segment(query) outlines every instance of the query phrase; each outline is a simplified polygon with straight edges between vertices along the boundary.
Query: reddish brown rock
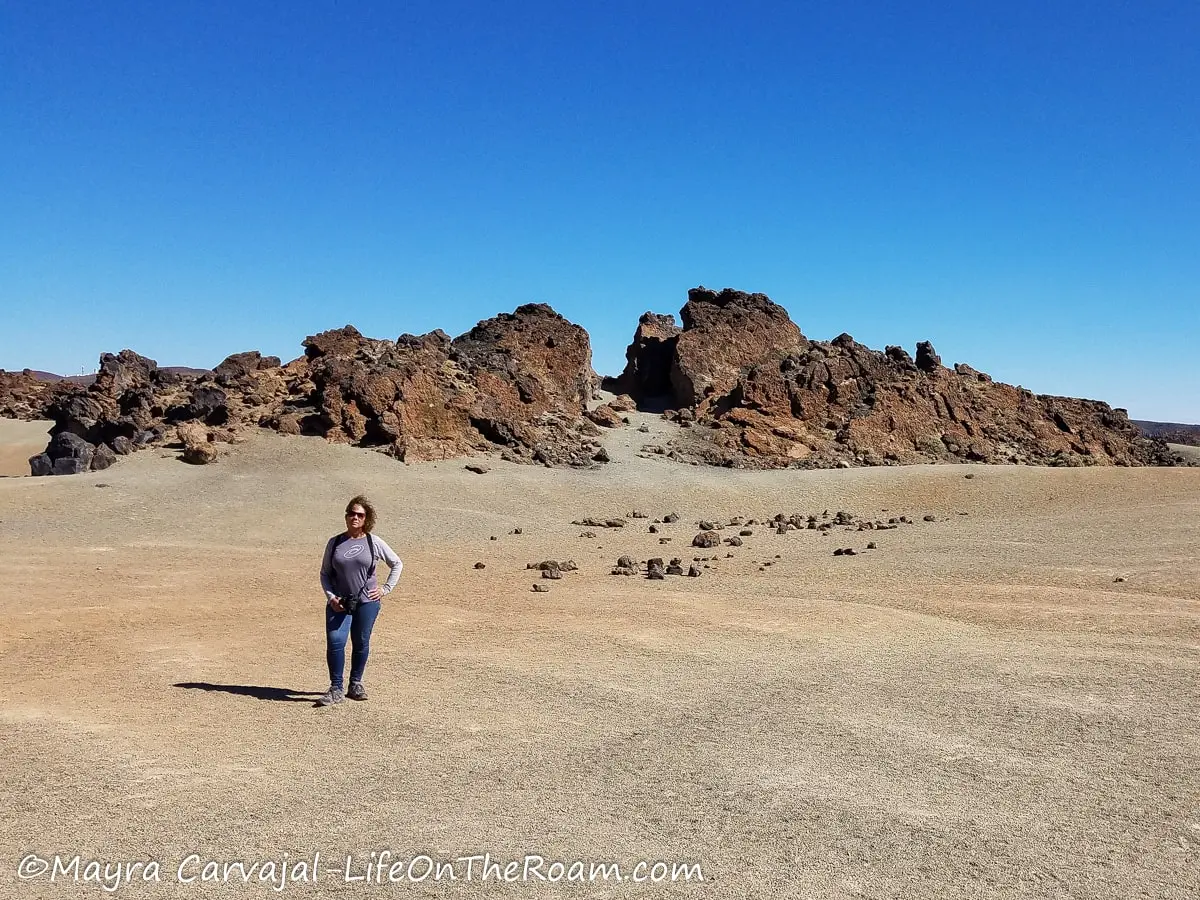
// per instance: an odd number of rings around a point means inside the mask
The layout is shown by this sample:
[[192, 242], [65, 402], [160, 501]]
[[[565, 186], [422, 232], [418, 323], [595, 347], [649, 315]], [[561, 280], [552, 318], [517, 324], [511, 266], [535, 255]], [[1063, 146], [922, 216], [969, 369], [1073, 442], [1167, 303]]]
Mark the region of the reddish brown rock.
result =
[[1035, 395], [1025, 389], [997, 383], [964, 363], [945, 369], [929, 341], [918, 344], [915, 360], [899, 346], [876, 352], [843, 333], [829, 342], [806, 340], [783, 309], [762, 295], [691, 290], [670, 367], [677, 421], [690, 408], [709, 429], [703, 434], [674, 442], [667, 456], [686, 461], [734, 467], [822, 467], [968, 461], [1052, 465], [1170, 465], [1175, 461], [1163, 442], [1145, 438], [1124, 412], [1102, 402]]
[[602, 427], [611, 428], [620, 427], [623, 423], [620, 413], [610, 405], [606, 404], [600, 406], [593, 410], [588, 410], [584, 414], [589, 420]]
[[197, 423], [186, 423], [178, 427], [177, 432], [179, 440], [183, 445], [183, 451], [180, 458], [191, 464], [201, 465], [213, 462], [217, 457], [219, 453], [217, 445], [209, 431]]
[[714, 401], [728, 393], [737, 383], [745, 368], [795, 350], [805, 342], [804, 337], [783, 308], [775, 304], [765, 294], [750, 294], [728, 289], [717, 292], [700, 287], [689, 291], [689, 297], [681, 312], [683, 328], [676, 340], [670, 371], [670, 381], [677, 405], [704, 411]]

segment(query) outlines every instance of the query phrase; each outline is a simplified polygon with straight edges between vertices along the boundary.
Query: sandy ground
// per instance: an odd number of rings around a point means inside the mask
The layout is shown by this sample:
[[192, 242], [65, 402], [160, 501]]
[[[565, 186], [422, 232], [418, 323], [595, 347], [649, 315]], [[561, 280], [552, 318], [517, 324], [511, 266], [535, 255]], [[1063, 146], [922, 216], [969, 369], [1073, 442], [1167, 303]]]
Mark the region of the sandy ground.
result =
[[1200, 447], [1190, 445], [1172, 444], [1167, 444], [1170, 448], [1184, 457], [1184, 459], [1189, 461], [1194, 465], [1200, 465]]
[[[0, 897], [103, 896], [95, 886], [17, 880], [17, 862], [28, 854], [86, 861], [159, 861], [158, 882], [121, 885], [121, 896], [214, 896], [1002, 898], [1196, 898], [1200, 879], [1200, 469], [1047, 469], [968, 466], [764, 473], [707, 470], [636, 455], [641, 444], [662, 439], [662, 421], [645, 416], [650, 434], [624, 428], [608, 438], [613, 462], [599, 471], [573, 472], [495, 463], [483, 477], [463, 471], [463, 460], [407, 466], [370, 452], [263, 433], [209, 467], [191, 467], [159, 452], [138, 453], [106, 471], [72, 478], [0, 478], [0, 569], [10, 605], [0, 647]], [[316, 710], [310, 701], [327, 686], [318, 559], [348, 497], [363, 490], [380, 508], [378, 531], [405, 559], [404, 575], [378, 621], [367, 678], [371, 700]], [[484, 854], [507, 860], [616, 861], [628, 880], [638, 860], [699, 863], [704, 882], [559, 884], [465, 879], [377, 885], [344, 880], [347, 853], [358, 876], [375, 850], [403, 859]], [[700, 518], [824, 512], [913, 516], [918, 524], [884, 532], [778, 534], [761, 527], [695, 579], [609, 576], [616, 556], [712, 555], [688, 547]], [[177, 870], [198, 877], [205, 861], [297, 859], [319, 851], [320, 884], [246, 884], [180, 885]], [[650, 535], [644, 518], [585, 540], [571, 520], [637, 510], [682, 518]], [[573, 558], [580, 568], [536, 594], [526, 562]], [[832, 548], [871, 541], [880, 549], [834, 558]], [[20, 443], [11, 423], [1, 423], [0, 444]]]
[[0, 419], [0, 477], [28, 476], [30, 471], [28, 460], [32, 456], [39, 454], [45, 449], [49, 438], [49, 431], [53, 424], [49, 421], [40, 421], [26, 422]]

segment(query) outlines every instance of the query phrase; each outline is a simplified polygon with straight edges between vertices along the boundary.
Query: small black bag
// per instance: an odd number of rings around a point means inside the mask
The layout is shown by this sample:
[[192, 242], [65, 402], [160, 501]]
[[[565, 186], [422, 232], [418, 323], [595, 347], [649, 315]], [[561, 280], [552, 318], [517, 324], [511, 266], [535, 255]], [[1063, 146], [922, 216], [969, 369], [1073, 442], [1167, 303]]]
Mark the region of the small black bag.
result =
[[[339, 598], [343, 611], [348, 614], [354, 614], [364, 601], [360, 595], [347, 598]], [[373, 541], [369, 532], [366, 535], [371, 561], [370, 568], [367, 576], [368, 580], [375, 575], [376, 567], [375, 550]], [[344, 533], [338, 535], [334, 547], [334, 551], [348, 538]]]

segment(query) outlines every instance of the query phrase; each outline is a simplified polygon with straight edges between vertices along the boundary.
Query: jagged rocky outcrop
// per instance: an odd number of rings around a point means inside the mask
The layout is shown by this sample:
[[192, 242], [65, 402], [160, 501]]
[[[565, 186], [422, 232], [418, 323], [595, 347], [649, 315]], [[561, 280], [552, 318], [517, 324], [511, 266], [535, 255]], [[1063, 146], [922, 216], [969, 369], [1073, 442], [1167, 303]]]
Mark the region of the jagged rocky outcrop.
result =
[[389, 341], [366, 338], [351, 326], [307, 337], [303, 356], [286, 364], [255, 351], [232, 354], [211, 371], [192, 378], [158, 368], [156, 362], [128, 350], [102, 356], [99, 373], [91, 384], [37, 388], [24, 377], [0, 383], [0, 407], [28, 419], [34, 411], [55, 421], [48, 450], [31, 460], [33, 474], [70, 474], [96, 469], [146, 445], [181, 444], [186, 461], [207, 463], [218, 457], [215, 443], [235, 441], [247, 428], [266, 427], [285, 433], [319, 435], [331, 441], [373, 447], [405, 460], [437, 459], [490, 450], [500, 451], [511, 459], [553, 465], [591, 466], [599, 450], [599, 428], [583, 416], [594, 389], [589, 335], [544, 304], [530, 304], [479, 323], [473, 330], [453, 340], [441, 331]]
[[584, 329], [567, 321], [545, 304], [529, 304], [483, 322], [455, 340], [439, 330], [423, 336], [403, 335], [395, 342], [368, 340], [350, 326], [305, 340], [314, 411], [301, 426], [333, 440], [383, 447], [402, 460], [446, 458], [484, 450], [504, 449], [513, 457], [551, 464], [588, 465], [599, 446], [592, 441], [599, 429], [581, 418], [594, 387], [589, 336]]
[[[589, 410], [595, 384], [588, 334], [544, 304], [529, 304], [487, 320], [455, 339], [440, 330], [391, 340], [367, 338], [350, 325], [305, 338], [303, 356], [286, 363], [255, 351], [232, 354], [212, 370], [173, 371], [129, 350], [101, 356], [99, 373], [88, 383], [40, 381], [33, 372], [0, 373], [0, 416], [53, 419], [50, 445], [30, 462], [33, 474], [70, 474], [100, 469], [145, 446], [173, 446], [191, 463], [220, 460], [219, 444], [237, 442], [249, 429], [264, 428], [380, 450], [402, 460], [429, 460], [495, 451], [513, 461], [585, 467], [608, 461], [598, 438], [604, 429], [622, 426], [633, 401], [626, 396]], [[1146, 438], [1121, 410], [1096, 401], [1044, 396], [999, 383], [963, 363], [947, 369], [929, 341], [917, 345], [914, 356], [898, 346], [873, 351], [844, 334], [828, 342], [807, 339], [785, 310], [764, 295], [700, 288], [690, 291], [678, 326], [673, 315], [642, 315], [622, 375], [607, 385], [645, 405], [652, 399], [682, 426], [668, 457], [736, 467], [816, 467], [956, 461], [1050, 464], [1171, 464], [1177, 460], [1162, 441]]]
[[639, 330], [628, 350], [629, 364], [620, 382], [639, 399], [649, 398], [638, 386], [669, 381], [676, 415], [712, 427], [705, 437], [695, 428], [672, 449], [676, 457], [732, 466], [768, 467], [903, 464], [949, 461], [1067, 465], [1170, 465], [1175, 458], [1162, 442], [1145, 438], [1124, 412], [1098, 401], [1037, 395], [1023, 388], [1002, 384], [962, 363], [946, 369], [929, 341], [917, 344], [915, 360], [899, 346], [874, 351], [843, 334], [829, 342], [807, 340], [782, 308], [761, 294], [693, 289], [681, 313], [683, 325], [668, 361], [647, 351]]
[[0, 369], [0, 418], [27, 420], [48, 418], [47, 410], [62, 392], [73, 392], [78, 387], [67, 381], [42, 379], [34, 370], [26, 369], [20, 372], [11, 372]]
[[627, 365], [621, 377], [612, 384], [604, 385], [619, 394], [629, 394], [641, 397], [654, 397], [671, 393], [671, 367], [675, 354], [677, 338], [681, 331], [673, 315], [658, 315], [649, 311], [641, 316], [632, 342], [626, 350]]

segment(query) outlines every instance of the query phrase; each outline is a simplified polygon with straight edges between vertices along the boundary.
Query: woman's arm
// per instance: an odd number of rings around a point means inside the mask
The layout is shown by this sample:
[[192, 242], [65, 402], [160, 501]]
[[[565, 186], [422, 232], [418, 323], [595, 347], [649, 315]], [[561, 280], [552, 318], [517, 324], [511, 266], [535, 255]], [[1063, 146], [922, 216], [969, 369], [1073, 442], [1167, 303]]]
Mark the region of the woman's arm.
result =
[[336, 578], [332, 561], [335, 538], [331, 538], [327, 543], [323, 557], [320, 573], [321, 585], [329, 601], [337, 600], [336, 585]]
[[380, 588], [385, 595], [392, 591], [401, 576], [403, 564], [398, 556], [383, 539], [373, 536], [376, 548], [377, 558], [385, 562], [389, 567], [390, 571], [386, 583]]

